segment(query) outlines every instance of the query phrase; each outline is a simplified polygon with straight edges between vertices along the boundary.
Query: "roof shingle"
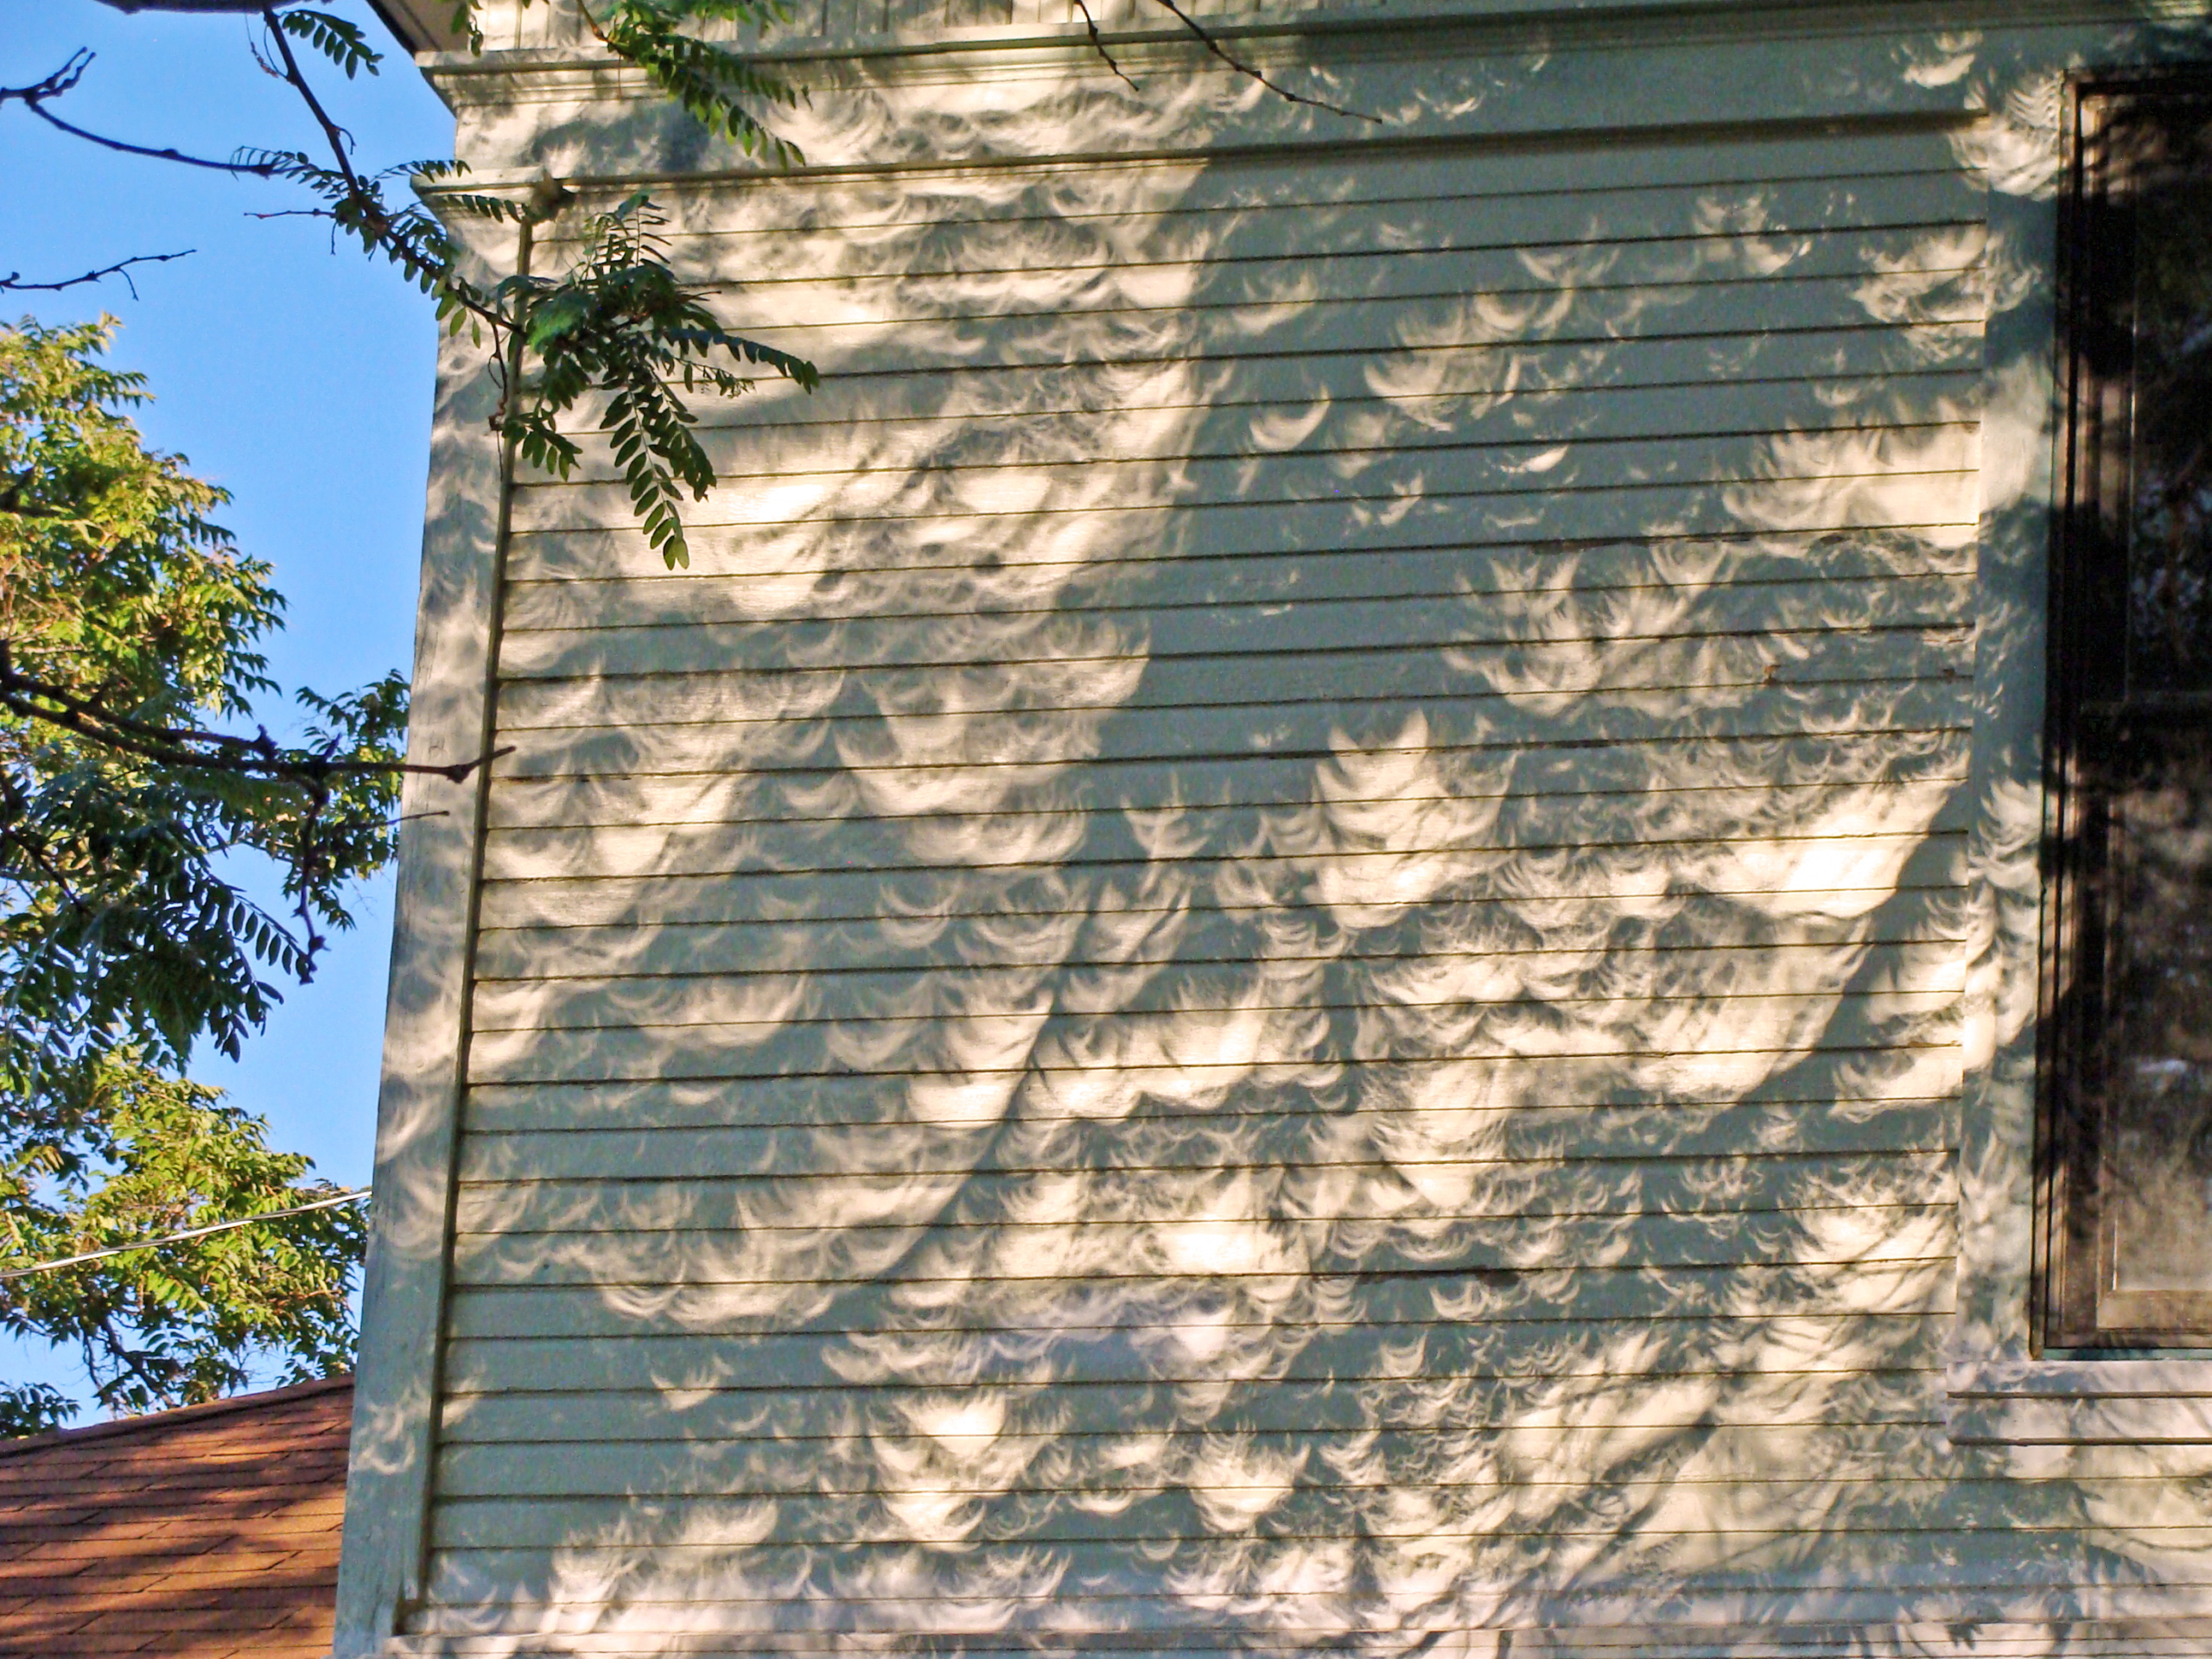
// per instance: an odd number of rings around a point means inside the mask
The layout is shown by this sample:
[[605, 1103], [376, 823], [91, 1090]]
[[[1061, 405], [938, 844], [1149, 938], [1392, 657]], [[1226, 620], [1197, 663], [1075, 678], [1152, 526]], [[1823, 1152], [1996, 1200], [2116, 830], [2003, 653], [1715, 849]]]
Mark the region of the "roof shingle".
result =
[[340, 1378], [0, 1444], [0, 1656], [133, 1654], [153, 1659], [319, 1659], [329, 1650], [343, 1504], [353, 1381]]

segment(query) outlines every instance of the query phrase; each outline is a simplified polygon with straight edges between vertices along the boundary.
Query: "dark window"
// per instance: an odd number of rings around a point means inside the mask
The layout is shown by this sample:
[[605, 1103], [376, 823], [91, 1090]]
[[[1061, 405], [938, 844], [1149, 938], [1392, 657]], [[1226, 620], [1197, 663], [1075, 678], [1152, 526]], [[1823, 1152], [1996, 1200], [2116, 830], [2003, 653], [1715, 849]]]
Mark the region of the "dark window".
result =
[[2045, 1008], [2042, 1335], [2046, 1348], [2212, 1346], [2212, 86], [2172, 84], [2084, 88], [2079, 97], [2066, 245], [2067, 495], [2053, 587], [2050, 689], [2052, 805]]

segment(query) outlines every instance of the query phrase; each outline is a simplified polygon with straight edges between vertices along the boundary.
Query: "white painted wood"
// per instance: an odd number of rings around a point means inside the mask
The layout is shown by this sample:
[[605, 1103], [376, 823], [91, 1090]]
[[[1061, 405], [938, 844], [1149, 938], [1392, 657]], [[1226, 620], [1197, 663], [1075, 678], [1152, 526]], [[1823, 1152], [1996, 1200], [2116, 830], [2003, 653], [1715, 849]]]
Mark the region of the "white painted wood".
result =
[[[472, 906], [483, 784], [410, 774], [402, 792], [396, 928], [392, 950], [367, 1267], [365, 1272], [334, 1652], [346, 1659], [374, 1653], [422, 1593], [437, 1384], [435, 1339], [448, 1261], [452, 1168], [458, 1129]], [[454, 766], [482, 754], [501, 471], [499, 445], [484, 423], [497, 398], [480, 353], [456, 340], [442, 352], [407, 754], [418, 766]]]
[[[809, 26], [893, 31], [852, 64], [794, 46], [823, 75], [802, 175], [747, 180], [606, 81], [542, 55], [450, 77], [493, 168], [555, 165], [610, 204], [643, 179], [671, 211], [671, 249], [724, 313], [834, 371], [817, 397], [771, 386], [702, 423], [723, 483], [692, 512], [693, 574], [660, 568], [594, 440], [575, 478], [519, 489], [474, 984], [426, 1598], [391, 1652], [1287, 1651], [1719, 1655], [2180, 1651], [2212, 1604], [2204, 1450], [2185, 1411], [2131, 1445], [2117, 1416], [2002, 1347], [2004, 1204], [2017, 1202], [2018, 1095], [1991, 1114], [1987, 1011], [2018, 994], [2024, 842], [1992, 841], [2031, 795], [2036, 490], [2019, 482], [2020, 365], [2048, 347], [2048, 207], [2051, 69], [2132, 45], [2120, 27], [2009, 13], [1972, 39], [1882, 8], [1581, 9], [1300, 35], [1277, 13], [1237, 39], [1286, 74], [1318, 52], [1337, 91], [1393, 115], [1373, 137], [1237, 86], [1103, 10], [1145, 89], [1117, 87], [1061, 16], [874, 3]], [[1965, 1329], [1998, 1332], [1999, 1369], [1944, 1363]]]

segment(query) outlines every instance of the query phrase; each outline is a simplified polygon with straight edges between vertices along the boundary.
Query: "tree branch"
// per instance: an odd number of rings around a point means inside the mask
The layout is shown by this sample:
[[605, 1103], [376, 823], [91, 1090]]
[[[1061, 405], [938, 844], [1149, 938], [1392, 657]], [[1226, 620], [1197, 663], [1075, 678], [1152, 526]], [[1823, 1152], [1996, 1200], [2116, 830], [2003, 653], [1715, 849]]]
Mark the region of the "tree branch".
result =
[[0, 641], [0, 707], [23, 718], [54, 726], [93, 742], [159, 763], [252, 776], [282, 778], [311, 786], [339, 774], [435, 775], [461, 783], [479, 767], [512, 751], [504, 747], [466, 762], [441, 766], [392, 761], [343, 760], [280, 747], [264, 731], [251, 739], [194, 728], [160, 727], [103, 710], [93, 702], [15, 671], [5, 641]]
[[268, 177], [276, 170], [271, 163], [218, 161], [188, 155], [172, 148], [153, 148], [109, 137], [77, 126], [53, 113], [44, 105], [73, 89], [92, 63], [95, 55], [87, 48], [77, 48], [61, 67], [41, 80], [22, 87], [0, 87], [0, 104], [20, 102], [35, 117], [64, 132], [111, 150], [238, 175]]
[[[1383, 118], [1348, 108], [1321, 99], [1302, 94], [1280, 85], [1263, 72], [1231, 53], [1210, 32], [1182, 9], [1176, 0], [1155, 0], [1203, 45], [1209, 54], [1233, 70], [1291, 103], [1316, 108], [1325, 111], [1382, 125]], [[1092, 32], [1095, 44], [1097, 37], [1095, 27]], [[1110, 57], [1107, 59], [1109, 67], [1115, 67]], [[1098, 48], [1104, 56], [1103, 46]]]
[[166, 12], [249, 14], [263, 10], [264, 0], [99, 0], [101, 3], [128, 14], [149, 10]]
[[1134, 91], [1138, 90], [1136, 83], [1122, 68], [1104, 43], [1101, 32], [1086, 0], [1075, 0], [1075, 4], [1081, 14], [1088, 31], [1090, 44], [1114, 75], [1122, 80]]
[[368, 198], [369, 193], [352, 165], [347, 136], [326, 111], [302, 73], [275, 9], [264, 5], [261, 10], [262, 20], [283, 60], [282, 77], [294, 87], [324, 133], [336, 165], [348, 188], [357, 200]]
[[48, 283], [22, 281], [20, 271], [12, 272], [0, 281], [0, 291], [60, 291], [79, 285], [96, 283], [110, 276], [120, 274], [130, 288], [134, 299], [139, 296], [129, 273], [129, 268], [139, 264], [168, 262], [187, 257], [196, 250], [184, 250], [177, 252], [150, 256], [133, 256], [105, 267], [61, 281]]

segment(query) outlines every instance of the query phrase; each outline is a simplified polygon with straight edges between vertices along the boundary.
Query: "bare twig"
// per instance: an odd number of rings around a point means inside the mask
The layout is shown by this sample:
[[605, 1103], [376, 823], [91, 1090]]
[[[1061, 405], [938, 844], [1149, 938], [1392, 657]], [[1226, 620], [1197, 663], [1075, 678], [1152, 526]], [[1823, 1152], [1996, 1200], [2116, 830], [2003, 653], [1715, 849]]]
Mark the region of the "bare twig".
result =
[[[1210, 32], [1182, 9], [1176, 0], [1155, 0], [1205, 48], [1208, 53], [1235, 71], [1289, 102], [1382, 125], [1382, 118], [1294, 91], [1270, 79], [1265, 73], [1231, 53]], [[1091, 30], [1096, 41], [1096, 29]]]
[[60, 291], [75, 286], [96, 283], [110, 276], [122, 274], [135, 300], [138, 296], [128, 268], [142, 263], [162, 263], [187, 257], [196, 250], [184, 250], [177, 252], [148, 256], [133, 256], [105, 267], [60, 281], [48, 283], [22, 281], [20, 270], [0, 279], [0, 291]]
[[103, 136], [66, 121], [45, 107], [46, 103], [73, 91], [92, 63], [95, 55], [86, 48], [74, 51], [61, 67], [42, 79], [22, 87], [0, 87], [0, 104], [20, 102], [35, 117], [73, 136], [111, 150], [237, 175], [269, 177], [276, 171], [273, 163], [219, 161], [192, 156], [168, 147], [153, 148]]
[[1081, 14], [1087, 29], [1091, 47], [1115, 76], [1135, 90], [1138, 90], [1137, 84], [1122, 68], [1104, 43], [1101, 32], [1086, 0], [1075, 0], [1075, 4]]
[[188, 13], [250, 13], [262, 10], [262, 0], [101, 0], [101, 3], [127, 13], [148, 10]]

